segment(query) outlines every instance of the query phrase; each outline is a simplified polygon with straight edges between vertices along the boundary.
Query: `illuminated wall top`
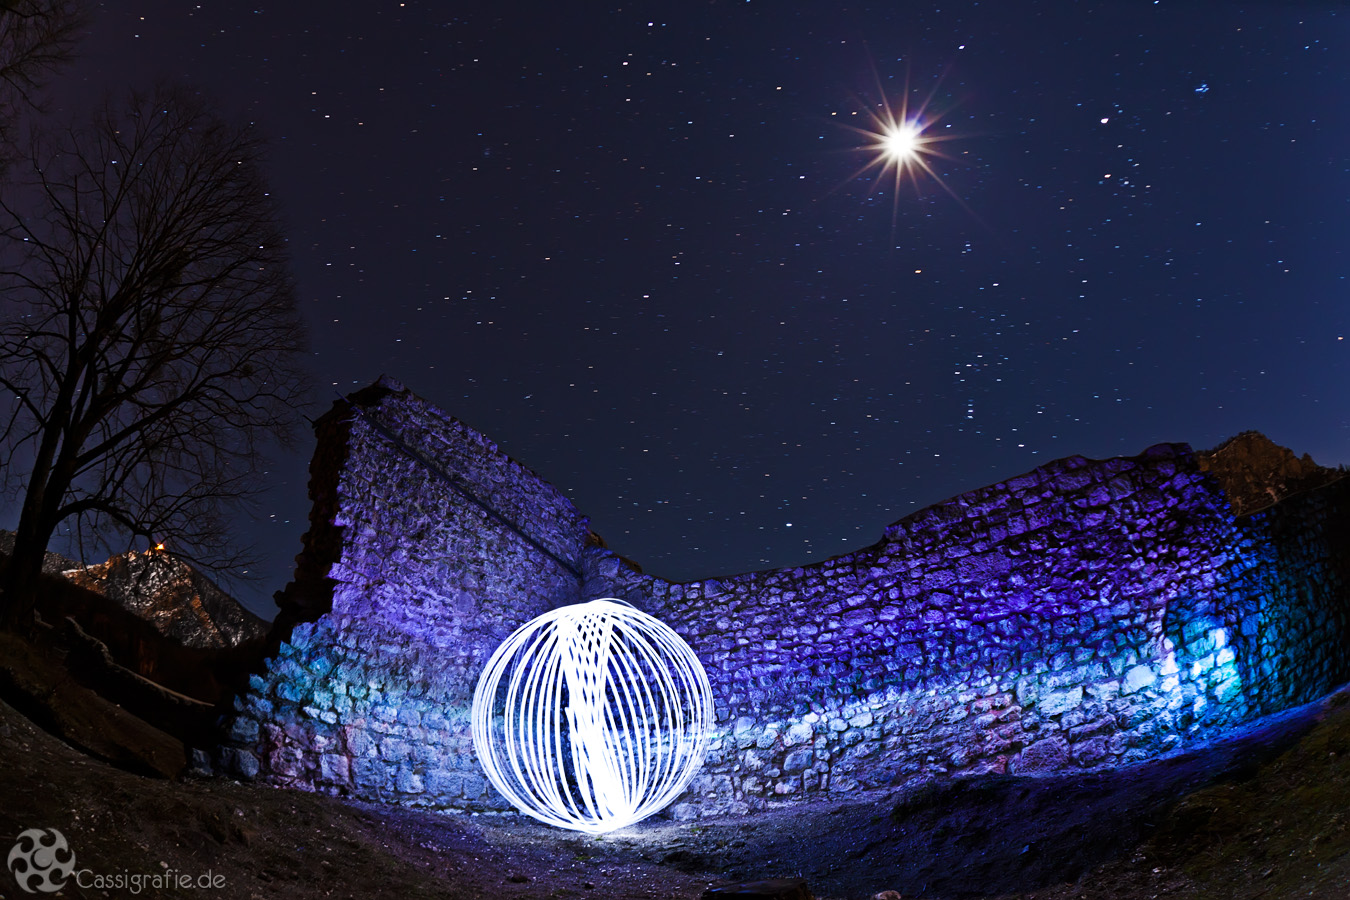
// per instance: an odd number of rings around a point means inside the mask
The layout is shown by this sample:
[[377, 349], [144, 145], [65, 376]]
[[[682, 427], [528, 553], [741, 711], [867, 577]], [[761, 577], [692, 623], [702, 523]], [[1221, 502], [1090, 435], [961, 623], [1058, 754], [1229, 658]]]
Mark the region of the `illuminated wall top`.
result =
[[941, 775], [1082, 770], [1132, 763], [1210, 736], [1245, 719], [1313, 698], [1350, 677], [1350, 482], [1344, 480], [1292, 497], [1259, 514], [1235, 519], [1223, 494], [1185, 445], [1159, 445], [1136, 457], [1093, 461], [1074, 456], [920, 511], [888, 527], [876, 545], [817, 564], [683, 584], [646, 577], [589, 540], [584, 520], [560, 494], [475, 432], [388, 382], [341, 404], [321, 422], [313, 474], [314, 520], [283, 608], [285, 623], [300, 622], [240, 703], [222, 763], [239, 775], [359, 797], [442, 807], [505, 808], [474, 759], [467, 714], [474, 681], [491, 651], [511, 630], [547, 609], [582, 599], [616, 596], [670, 624], [693, 648], [709, 675], [717, 722], [705, 767], [673, 809], [676, 816], [749, 811], [802, 798], [827, 797]]

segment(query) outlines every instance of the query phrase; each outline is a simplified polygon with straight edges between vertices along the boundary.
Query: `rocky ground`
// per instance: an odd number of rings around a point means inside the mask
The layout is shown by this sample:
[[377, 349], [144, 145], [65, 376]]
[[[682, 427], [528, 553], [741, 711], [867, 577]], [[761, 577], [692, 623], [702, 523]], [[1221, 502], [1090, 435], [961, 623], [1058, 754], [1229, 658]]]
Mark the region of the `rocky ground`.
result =
[[[1183, 897], [1222, 900], [1299, 897], [1345, 900], [1350, 894], [1350, 700], [1349, 689], [1310, 706], [1265, 721], [1221, 743], [1127, 771], [1047, 779], [1001, 777], [932, 784], [923, 789], [840, 804], [789, 807], [749, 820], [653, 821], [598, 839], [558, 832], [516, 816], [465, 816], [346, 803], [336, 798], [203, 778], [172, 780], [134, 774], [82, 753], [43, 731], [7, 704], [0, 706], [0, 835], [14, 836], [29, 828], [57, 829], [66, 837], [86, 885], [96, 876], [211, 873], [219, 886], [210, 890], [143, 887], [140, 896], [248, 898], [392, 897], [695, 898], [711, 883], [800, 875], [820, 898], [864, 898], [893, 889], [906, 898], [937, 897], [1146, 900]], [[69, 880], [57, 897], [124, 897], [131, 890], [84, 888]], [[0, 896], [25, 895], [2, 873]]]

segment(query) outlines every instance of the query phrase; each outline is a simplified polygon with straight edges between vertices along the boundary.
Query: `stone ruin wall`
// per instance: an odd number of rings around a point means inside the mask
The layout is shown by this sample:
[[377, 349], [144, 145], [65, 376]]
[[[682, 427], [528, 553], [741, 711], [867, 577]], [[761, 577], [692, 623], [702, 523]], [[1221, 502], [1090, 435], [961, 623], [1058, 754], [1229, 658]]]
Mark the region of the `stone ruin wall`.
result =
[[[473, 685], [487, 657], [512, 629], [548, 608], [595, 597], [616, 596], [664, 620], [685, 637], [703, 662], [713, 685], [718, 725], [707, 764], [671, 812], [678, 817], [747, 812], [798, 799], [834, 798], [936, 776], [1077, 771], [1135, 763], [1208, 738], [1248, 719], [1313, 699], [1350, 678], [1350, 479], [1297, 496], [1253, 516], [1234, 519], [1222, 493], [1184, 445], [1158, 445], [1137, 457], [1091, 461], [1075, 456], [919, 511], [887, 528], [879, 544], [814, 565], [680, 584], [646, 576], [589, 540], [585, 521], [562, 495], [477, 433], [390, 384], [363, 393], [356, 413], [339, 406], [320, 427], [315, 520], [282, 616], [303, 619], [238, 704], [221, 762], [237, 774], [283, 785], [406, 804], [475, 810], [504, 809], [474, 758], [468, 722]], [[541, 552], [433, 473], [424, 461], [452, 476], [554, 554]]]
[[1039, 774], [1130, 765], [1204, 739], [1251, 718], [1314, 699], [1350, 677], [1350, 605], [1344, 584], [1350, 552], [1347, 481], [1283, 503], [1266, 513], [1235, 521], [1222, 495], [1184, 445], [1160, 445], [1135, 458], [1091, 461], [1075, 456], [920, 511], [887, 528], [879, 544], [817, 565], [676, 585], [635, 573], [616, 559], [592, 556], [586, 593], [622, 597], [675, 626], [701, 654], [713, 682], [722, 732], [678, 815], [708, 809], [746, 812], [789, 798], [891, 787], [921, 778], [988, 773]]
[[[548, 609], [580, 599], [580, 576], [552, 559], [579, 560], [589, 533], [584, 520], [561, 493], [503, 453], [485, 437], [388, 381], [341, 402], [315, 426], [320, 440], [310, 475], [315, 509], [294, 582], [280, 598], [282, 627], [296, 625], [237, 704], [220, 760], [227, 772], [284, 786], [320, 790], [374, 800], [453, 806], [487, 803], [488, 784], [473, 754], [468, 712], [476, 679], [491, 653], [518, 625]], [[533, 546], [483, 507], [507, 519], [544, 548]]]

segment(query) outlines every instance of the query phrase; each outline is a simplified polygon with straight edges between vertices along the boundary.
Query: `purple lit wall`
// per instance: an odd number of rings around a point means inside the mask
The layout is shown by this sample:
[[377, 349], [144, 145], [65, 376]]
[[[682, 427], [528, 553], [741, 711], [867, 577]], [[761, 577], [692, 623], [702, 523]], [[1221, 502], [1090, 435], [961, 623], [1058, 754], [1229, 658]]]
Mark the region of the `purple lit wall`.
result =
[[1350, 549], [1345, 481], [1238, 522], [1185, 445], [1160, 445], [1135, 458], [1092, 461], [1075, 456], [933, 506], [890, 526], [878, 545], [816, 565], [682, 585], [642, 577], [613, 559], [591, 554], [586, 592], [627, 598], [684, 633], [709, 666], [724, 732], [680, 813], [695, 815], [701, 807], [745, 812], [788, 797], [891, 786], [918, 778], [991, 772], [1036, 773], [1117, 766], [1152, 758], [1256, 716], [1317, 697], [1350, 677], [1350, 610], [1344, 580]]
[[473, 755], [469, 711], [474, 685], [491, 652], [518, 625], [547, 609], [579, 600], [579, 576], [568, 561], [579, 558], [588, 534], [585, 522], [561, 493], [507, 456], [485, 437], [384, 379], [336, 406], [316, 424], [318, 444], [310, 472], [313, 513], [294, 581], [279, 598], [280, 649], [238, 703], [221, 762], [233, 773], [282, 785], [383, 800], [440, 805], [496, 802]]
[[1247, 719], [1313, 698], [1350, 678], [1350, 608], [1345, 579], [1350, 560], [1350, 482], [1343, 480], [1238, 521], [1185, 445], [1158, 445], [1135, 458], [1094, 461], [1073, 457], [928, 508], [889, 527], [877, 545], [823, 563], [680, 585], [645, 576], [587, 540], [586, 520], [556, 491], [475, 432], [388, 382], [358, 395], [355, 411], [342, 404], [321, 421], [312, 488], [316, 509], [295, 580], [283, 599], [282, 625], [300, 622], [239, 703], [222, 762], [235, 773], [284, 785], [402, 803], [471, 809], [503, 808], [473, 759], [468, 730], [469, 700], [480, 666], [508, 631], [549, 607], [582, 599], [617, 596], [669, 623], [691, 643], [712, 680], [718, 724], [708, 764], [672, 812], [679, 817], [754, 810], [803, 798], [840, 796], [939, 775], [1080, 770], [1134, 763], [1206, 738]]

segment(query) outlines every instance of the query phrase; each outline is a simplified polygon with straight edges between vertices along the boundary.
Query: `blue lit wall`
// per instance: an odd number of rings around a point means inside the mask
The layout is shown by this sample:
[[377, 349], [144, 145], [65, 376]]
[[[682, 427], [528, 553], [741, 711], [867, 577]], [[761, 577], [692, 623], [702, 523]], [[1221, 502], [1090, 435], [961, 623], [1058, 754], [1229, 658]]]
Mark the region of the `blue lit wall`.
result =
[[234, 772], [281, 784], [396, 802], [476, 809], [502, 806], [479, 773], [468, 735], [468, 703], [480, 666], [504, 634], [545, 608], [579, 599], [616, 595], [665, 620], [688, 639], [713, 680], [719, 726], [708, 765], [673, 812], [678, 816], [750, 811], [802, 798], [843, 795], [939, 775], [1082, 770], [1134, 763], [1218, 734], [1235, 724], [1318, 696], [1350, 677], [1350, 609], [1345, 580], [1350, 551], [1347, 482], [1342, 481], [1239, 521], [1184, 445], [1159, 445], [1137, 457], [1094, 461], [1073, 457], [925, 509], [889, 527], [877, 545], [818, 564], [677, 585], [636, 573], [607, 551], [587, 545], [585, 522], [559, 493], [466, 427], [402, 390], [389, 389], [368, 403], [367, 416], [395, 429], [550, 551], [548, 555], [443, 484], [355, 415], [321, 439], [319, 453], [340, 460], [330, 489], [319, 488], [310, 546], [321, 544], [324, 521], [337, 522], [340, 533], [297, 574], [296, 595], [329, 597], [314, 585], [331, 577], [331, 611], [308, 602], [308, 615], [240, 703], [223, 760]]

